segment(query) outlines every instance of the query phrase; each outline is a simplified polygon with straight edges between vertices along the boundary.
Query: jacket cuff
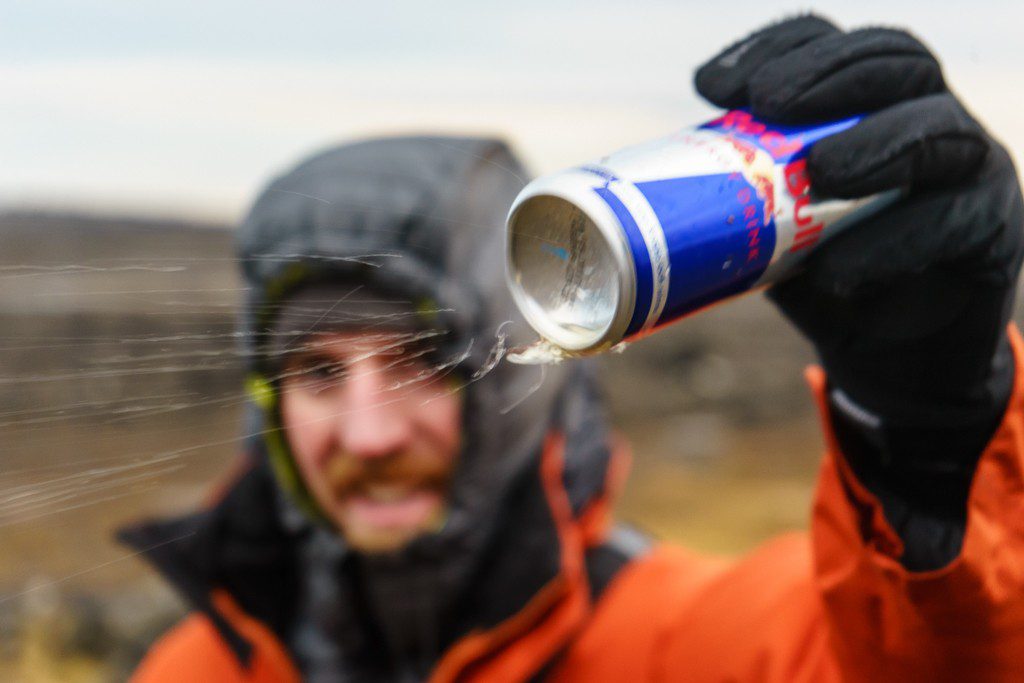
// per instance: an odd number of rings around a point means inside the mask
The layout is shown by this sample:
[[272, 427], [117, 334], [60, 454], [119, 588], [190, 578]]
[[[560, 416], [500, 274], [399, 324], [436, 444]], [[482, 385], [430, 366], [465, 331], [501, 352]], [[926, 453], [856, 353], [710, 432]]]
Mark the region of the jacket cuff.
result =
[[898, 425], [859, 406], [839, 389], [830, 387], [820, 367], [809, 370], [808, 378], [817, 397], [830, 451], [835, 459], [837, 473], [867, 535], [874, 534], [887, 553], [911, 571], [935, 570], [950, 563], [960, 554], [968, 521], [968, 500], [978, 463], [1009, 411], [1006, 407], [1020, 401], [1022, 378], [1014, 376], [1014, 367], [1022, 353], [1019, 333], [1011, 327], [1005, 344], [1006, 358], [994, 364], [994, 373], [1009, 373], [993, 380], [1007, 388], [992, 415], [954, 424], [938, 421], [932, 424]]

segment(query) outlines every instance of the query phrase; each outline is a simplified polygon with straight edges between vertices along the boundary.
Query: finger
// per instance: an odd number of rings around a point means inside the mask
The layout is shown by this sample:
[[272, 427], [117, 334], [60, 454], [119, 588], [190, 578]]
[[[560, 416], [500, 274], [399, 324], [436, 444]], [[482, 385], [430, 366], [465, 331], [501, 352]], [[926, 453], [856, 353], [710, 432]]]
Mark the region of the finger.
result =
[[887, 335], [910, 339], [923, 332], [926, 326], [947, 324], [963, 312], [967, 290], [963, 280], [953, 277], [935, 264], [942, 242], [934, 223], [950, 206], [949, 197], [934, 198], [929, 206], [913, 201], [865, 223], [852, 226], [810, 255], [797, 274], [771, 288], [768, 295], [813, 338], [820, 335], [810, 329], [823, 326], [841, 337], [871, 339], [876, 329], [885, 329]]
[[986, 157], [990, 144], [984, 131], [952, 94], [942, 93], [899, 104], [871, 116], [849, 129], [817, 143], [809, 152], [807, 169], [814, 190], [824, 195], [845, 198], [860, 197], [895, 188], [907, 188], [917, 191], [959, 184], [978, 171]]
[[927, 48], [914, 36], [899, 30], [874, 28], [826, 35], [764, 63], [750, 77], [750, 105], [754, 115], [773, 120], [795, 122], [823, 121], [874, 111], [899, 102], [946, 90], [940, 64]]
[[947, 235], [949, 223], [942, 218], [950, 210], [952, 202], [948, 196], [933, 195], [923, 200], [907, 200], [835, 236], [808, 258], [802, 270], [801, 280], [814, 291], [840, 298], [859, 297], [872, 292], [881, 292], [904, 274], [919, 274], [936, 261]]
[[748, 86], [750, 77], [765, 61], [783, 54], [822, 36], [840, 31], [832, 23], [811, 13], [768, 26], [734, 43], [699, 68], [696, 73], [694, 81], [697, 92], [711, 103], [724, 108], [744, 107], [749, 105]]
[[810, 338], [834, 338], [841, 344], [862, 344], [869, 347], [883, 335], [891, 349], [891, 342], [912, 339], [933, 334], [962, 316], [972, 300], [985, 299], [977, 296], [977, 292], [990, 291], [983, 283], [969, 284], [938, 270], [931, 270], [921, 274], [907, 275], [887, 288], [878, 287], [852, 295], [842, 296], [832, 293], [808, 295], [809, 286], [803, 274], [781, 282], [768, 289], [768, 297]]
[[837, 235], [808, 257], [800, 276], [803, 286], [827, 296], [847, 298], [874, 292], [884, 295], [895, 283], [918, 280], [925, 271], [959, 272], [968, 279], [1003, 288], [1015, 279], [1024, 245], [1024, 206], [1009, 155], [1000, 146], [995, 148], [980, 173], [955, 192], [930, 192], [911, 196]]

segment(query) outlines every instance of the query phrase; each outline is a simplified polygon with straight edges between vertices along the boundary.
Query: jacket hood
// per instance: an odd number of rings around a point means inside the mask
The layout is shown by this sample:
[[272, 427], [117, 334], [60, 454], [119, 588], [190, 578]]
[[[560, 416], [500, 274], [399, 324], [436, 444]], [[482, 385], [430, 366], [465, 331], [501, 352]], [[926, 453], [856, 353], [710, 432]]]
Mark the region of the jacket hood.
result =
[[[441, 531], [413, 541], [394, 557], [361, 559], [364, 574], [388, 584], [365, 592], [383, 595], [413, 584], [418, 595], [430, 595], [415, 615], [393, 615], [397, 632], [404, 623], [431, 623], [431, 612], [445, 612], [494, 550], [494, 538], [513, 507], [525, 505], [520, 483], [535, 473], [544, 436], [554, 430], [566, 435], [565, 480], [573, 510], [578, 512], [603, 489], [609, 456], [604, 421], [588, 362], [544, 367], [519, 366], [500, 361], [503, 349], [535, 338], [514, 305], [505, 285], [504, 219], [510, 204], [527, 179], [524, 167], [503, 142], [492, 139], [456, 137], [403, 137], [365, 141], [333, 148], [310, 158], [274, 180], [261, 193], [237, 233], [238, 252], [250, 293], [242, 322], [253, 369], [265, 375], [273, 371], [262, 352], [281, 301], [305, 284], [318, 281], [350, 281], [416, 304], [434, 329], [446, 332], [439, 362], [455, 368], [464, 398], [463, 446], [453, 479], [448, 520]], [[276, 401], [263, 400], [265, 441], [277, 437]], [[343, 562], [345, 544], [331, 535], [337, 552], [310, 551]], [[550, 538], [557, 568], [557, 537], [539, 529], [536, 538]], [[327, 531], [317, 526], [311, 537], [325, 538]]]
[[[292, 291], [315, 280], [346, 280], [411, 301], [424, 311], [434, 329], [447, 333], [438, 362], [457, 366], [465, 395], [464, 449], [456, 476], [452, 516], [448, 526], [460, 535], [480, 526], [480, 514], [524, 465], [557, 420], [557, 405], [571, 374], [589, 375], [588, 364], [539, 367], [519, 366], [499, 360], [503, 349], [536, 338], [517, 310], [505, 285], [504, 219], [512, 201], [529, 177], [522, 164], [503, 141], [485, 138], [420, 136], [374, 139], [336, 147], [312, 156], [267, 185], [237, 232], [237, 251], [250, 292], [242, 324], [254, 367], [261, 369], [260, 351], [279, 304]], [[596, 467], [594, 483], [603, 482], [603, 468]]]

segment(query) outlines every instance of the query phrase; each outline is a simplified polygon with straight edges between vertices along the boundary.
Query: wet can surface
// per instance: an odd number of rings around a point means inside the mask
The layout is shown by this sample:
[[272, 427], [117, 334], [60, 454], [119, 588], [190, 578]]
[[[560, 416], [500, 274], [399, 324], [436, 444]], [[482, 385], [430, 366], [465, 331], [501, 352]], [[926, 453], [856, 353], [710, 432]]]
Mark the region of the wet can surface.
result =
[[812, 196], [805, 171], [806, 155], [814, 142], [855, 125], [857, 117], [816, 126], [786, 127], [762, 123], [743, 111], [731, 111], [706, 124], [616, 152], [592, 163], [538, 178], [525, 187], [510, 208], [507, 226], [507, 279], [515, 301], [529, 323], [552, 346], [570, 352], [596, 352], [637, 337], [719, 301], [778, 281], [820, 242], [896, 199], [896, 192], [857, 200], [820, 200]]

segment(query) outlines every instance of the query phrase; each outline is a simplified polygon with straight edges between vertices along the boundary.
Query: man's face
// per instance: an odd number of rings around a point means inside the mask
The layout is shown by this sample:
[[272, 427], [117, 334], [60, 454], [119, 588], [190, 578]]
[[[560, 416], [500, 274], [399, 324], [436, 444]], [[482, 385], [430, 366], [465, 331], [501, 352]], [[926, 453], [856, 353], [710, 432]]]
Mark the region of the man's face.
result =
[[291, 450], [310, 493], [354, 549], [366, 552], [383, 552], [398, 549], [420, 534], [438, 529], [445, 519], [448, 487], [460, 445], [462, 400], [435, 371], [421, 346], [410, 342], [412, 335], [366, 332], [339, 332], [316, 335], [286, 357], [281, 385], [281, 417]]

